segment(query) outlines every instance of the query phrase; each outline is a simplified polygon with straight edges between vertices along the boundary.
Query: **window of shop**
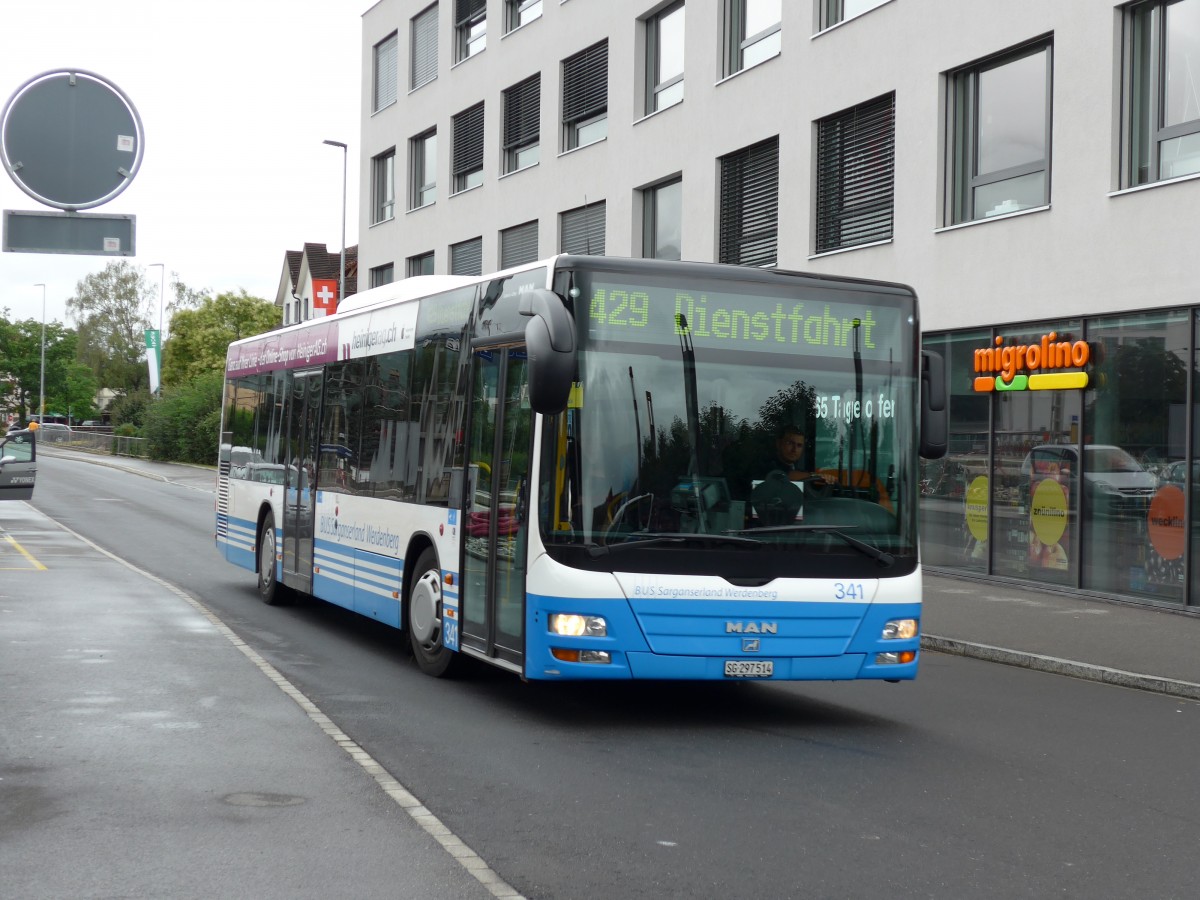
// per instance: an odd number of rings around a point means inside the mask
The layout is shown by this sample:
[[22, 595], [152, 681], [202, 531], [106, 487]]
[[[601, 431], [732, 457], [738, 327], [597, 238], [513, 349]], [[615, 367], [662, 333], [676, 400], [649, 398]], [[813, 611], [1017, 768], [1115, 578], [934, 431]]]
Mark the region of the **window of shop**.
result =
[[[995, 539], [992, 554], [993, 573], [1053, 584], [1073, 585], [1077, 583], [1080, 493], [1078, 488], [1081, 399], [1080, 390], [1007, 390], [991, 392], [993, 430], [992, 529]], [[1022, 327], [1020, 331], [997, 330], [1007, 346], [1041, 346], [1044, 335], [1059, 343], [1073, 344], [1083, 338], [1080, 321], [1057, 321]]]
[[922, 561], [928, 565], [981, 573], [987, 571], [989, 548], [990, 508], [989, 448], [990, 444], [990, 395], [973, 391], [975, 348], [988, 346], [992, 336], [990, 329], [930, 337], [924, 343], [925, 348], [940, 353], [946, 364], [950, 426], [948, 453], [940, 460], [922, 461], [921, 490]]
[[1189, 315], [1183, 310], [1088, 320], [1087, 335], [1093, 354], [1091, 385], [1084, 395], [1082, 510], [1083, 520], [1082, 587], [1103, 592], [1143, 596], [1173, 602], [1184, 601], [1184, 486], [1166, 481], [1173, 463], [1186, 459], [1186, 414], [1189, 344]]

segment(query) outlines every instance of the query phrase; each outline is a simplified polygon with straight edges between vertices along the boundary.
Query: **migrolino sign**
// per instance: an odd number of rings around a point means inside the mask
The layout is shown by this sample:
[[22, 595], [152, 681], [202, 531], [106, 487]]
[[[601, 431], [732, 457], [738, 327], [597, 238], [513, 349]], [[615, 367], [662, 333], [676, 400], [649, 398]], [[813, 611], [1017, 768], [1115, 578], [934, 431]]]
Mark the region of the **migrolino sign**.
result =
[[1004, 337], [995, 337], [995, 347], [974, 350], [975, 392], [1078, 389], [1087, 387], [1089, 380], [1087, 371], [1082, 371], [1088, 364], [1091, 357], [1090, 346], [1084, 341], [1061, 340], [1055, 331], [1042, 336], [1038, 344], [1004, 344]]

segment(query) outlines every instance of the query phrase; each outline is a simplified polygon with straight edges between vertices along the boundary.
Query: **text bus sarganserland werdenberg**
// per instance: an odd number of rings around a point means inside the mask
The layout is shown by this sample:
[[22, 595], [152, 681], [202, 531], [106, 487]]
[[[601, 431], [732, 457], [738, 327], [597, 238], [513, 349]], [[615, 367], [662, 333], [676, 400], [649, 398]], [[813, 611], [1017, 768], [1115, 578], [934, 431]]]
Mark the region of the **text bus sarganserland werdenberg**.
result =
[[[414, 277], [352, 296], [336, 314], [236, 342], [228, 348], [215, 543], [227, 560], [257, 573], [259, 594], [270, 604], [301, 592], [405, 630], [421, 670], [440, 676], [467, 655], [534, 679], [912, 679], [918, 668], [922, 587], [918, 558], [918, 456], [935, 457], [945, 450], [945, 388], [940, 358], [920, 351], [917, 300], [903, 285], [709, 264], [562, 256], [487, 277]], [[781, 434], [801, 453], [789, 466], [778, 461]]]

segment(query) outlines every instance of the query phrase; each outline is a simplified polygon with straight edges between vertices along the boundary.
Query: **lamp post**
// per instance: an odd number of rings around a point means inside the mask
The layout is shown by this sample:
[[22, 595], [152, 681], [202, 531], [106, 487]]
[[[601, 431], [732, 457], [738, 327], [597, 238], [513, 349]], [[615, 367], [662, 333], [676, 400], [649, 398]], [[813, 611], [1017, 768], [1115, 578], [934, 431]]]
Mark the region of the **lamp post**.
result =
[[343, 183], [341, 248], [339, 270], [339, 282], [338, 303], [340, 304], [345, 296], [345, 252], [346, 242], [345, 237], [346, 219], [348, 147], [345, 143], [332, 140], [324, 140], [323, 144], [341, 148], [343, 152]]
[[44, 424], [45, 404], [45, 339], [46, 317], [46, 286], [44, 282], [33, 286], [42, 288], [42, 306], [41, 349], [39, 403], [39, 414], [38, 419], [39, 425]]

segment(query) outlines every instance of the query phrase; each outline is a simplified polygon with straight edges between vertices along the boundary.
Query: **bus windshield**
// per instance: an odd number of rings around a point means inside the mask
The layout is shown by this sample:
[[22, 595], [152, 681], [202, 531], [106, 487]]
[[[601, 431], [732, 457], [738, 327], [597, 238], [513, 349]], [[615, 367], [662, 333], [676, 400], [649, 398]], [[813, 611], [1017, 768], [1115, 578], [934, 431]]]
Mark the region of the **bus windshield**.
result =
[[579, 378], [565, 412], [547, 419], [543, 432], [541, 528], [548, 551], [571, 565], [604, 570], [712, 573], [749, 578], [856, 573], [864, 577], [906, 574], [915, 568], [917, 383], [913, 377], [918, 330], [912, 293], [778, 273], [737, 280], [638, 277], [590, 269], [573, 272], [571, 286], [579, 344]]

